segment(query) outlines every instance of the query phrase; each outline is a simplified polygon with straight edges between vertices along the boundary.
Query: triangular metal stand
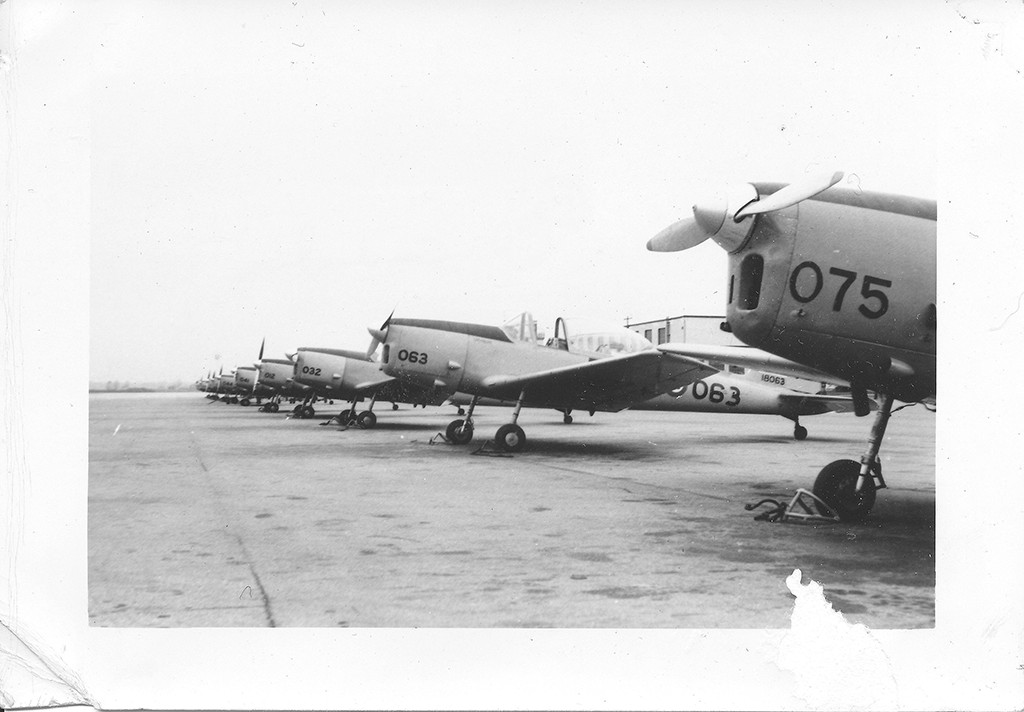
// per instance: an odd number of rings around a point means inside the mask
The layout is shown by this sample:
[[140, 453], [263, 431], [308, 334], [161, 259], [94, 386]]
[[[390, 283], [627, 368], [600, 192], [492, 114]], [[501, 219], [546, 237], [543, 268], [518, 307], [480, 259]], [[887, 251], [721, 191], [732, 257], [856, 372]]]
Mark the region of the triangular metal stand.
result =
[[[774, 507], [757, 515], [754, 520], [774, 522], [797, 523], [807, 523], [818, 522], [835, 523], [841, 520], [828, 504], [808, 490], [799, 487], [793, 497], [787, 504], [771, 499], [766, 499], [754, 504], [745, 505], [746, 511], [751, 511], [765, 504], [772, 504]], [[821, 515], [814, 504], [820, 505], [823, 510], [831, 513], [831, 515]]]

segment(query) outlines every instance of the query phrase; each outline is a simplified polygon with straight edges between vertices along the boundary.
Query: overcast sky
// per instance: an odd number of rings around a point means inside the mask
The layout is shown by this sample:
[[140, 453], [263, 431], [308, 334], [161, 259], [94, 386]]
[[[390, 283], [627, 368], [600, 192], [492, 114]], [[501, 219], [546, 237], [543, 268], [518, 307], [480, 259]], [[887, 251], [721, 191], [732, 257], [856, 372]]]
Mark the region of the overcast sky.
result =
[[559, 315], [638, 321], [679, 314], [723, 314], [726, 259], [711, 241], [685, 254], [647, 253], [645, 240], [687, 212], [696, 198], [732, 181], [793, 179], [810, 168], [844, 169], [860, 187], [935, 198], [938, 6], [933, 3], [820, 4], [791, 3], [318, 3], [300, 2], [133, 3], [95, 8], [89, 79], [91, 174], [91, 311], [90, 380], [194, 380], [214, 368], [252, 363], [265, 336], [270, 356], [305, 345], [363, 349], [370, 341], [364, 327], [380, 324], [394, 308], [399, 316], [496, 323], [529, 309], [547, 326]]

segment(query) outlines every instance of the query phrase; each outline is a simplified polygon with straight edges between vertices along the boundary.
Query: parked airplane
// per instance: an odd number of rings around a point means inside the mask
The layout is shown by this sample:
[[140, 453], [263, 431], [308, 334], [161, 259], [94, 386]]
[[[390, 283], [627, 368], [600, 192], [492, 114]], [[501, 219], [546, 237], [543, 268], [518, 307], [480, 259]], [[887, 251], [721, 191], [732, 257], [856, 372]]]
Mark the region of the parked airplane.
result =
[[256, 386], [254, 392], [257, 396], [267, 397], [269, 401], [260, 407], [261, 411], [275, 413], [279, 411], [282, 398], [305, 398], [309, 389], [294, 382], [294, 361], [290, 359], [267, 359], [263, 358], [265, 342], [265, 338], [259, 352], [258, 361], [255, 365], [257, 371]]
[[389, 318], [380, 329], [369, 329], [374, 340], [371, 351], [383, 343], [381, 369], [388, 375], [427, 387], [463, 392], [474, 396], [465, 418], [452, 421], [445, 432], [449, 440], [462, 445], [473, 439], [473, 411], [481, 397], [515, 401], [511, 422], [498, 428], [494, 441], [499, 448], [513, 453], [525, 446], [525, 432], [516, 424], [523, 405], [553, 408], [567, 414], [573, 409], [616, 412], [715, 372], [700, 361], [643, 347], [647, 341], [622, 326], [614, 348], [609, 344], [605, 354], [585, 354], [570, 352], [566, 335], [558, 333], [561, 319], [556, 323], [555, 337], [543, 345], [537, 335], [536, 324], [529, 313], [523, 313], [502, 327], [446, 321]]
[[878, 455], [895, 398], [907, 402], [933, 401], [936, 393], [936, 201], [872, 192], [832, 189], [844, 174], [812, 175], [793, 184], [757, 183], [739, 185], [724, 196], [695, 204], [692, 217], [676, 222], [647, 242], [650, 251], [684, 251], [710, 238], [729, 253], [727, 326], [742, 342], [849, 381], [858, 416], [870, 412], [868, 390], [881, 393], [881, 403], [869, 437], [869, 446], [858, 462], [846, 459], [832, 462], [819, 473], [813, 491], [846, 521], [863, 521], [875, 503], [876, 490], [885, 487]]
[[[653, 410], [778, 415], [794, 422], [794, 438], [801, 441], [807, 437], [809, 431], [799, 423], [799, 417], [834, 412], [853, 412], [853, 403], [849, 394], [815, 393], [788, 387], [787, 382], [820, 388], [827, 382], [835, 382], [841, 386], [846, 384], [832, 377], [752, 348], [736, 348], [735, 360], [727, 361], [734, 370], [738, 361], [750, 367], [766, 368], [774, 366], [778, 371], [772, 373], [752, 371], [740, 375], [728, 371], [724, 363], [709, 363], [716, 372], [651, 399], [631, 406], [629, 410]], [[655, 348], [651, 342], [637, 334], [628, 347], [620, 341], [622, 330], [615, 326], [574, 319], [569, 324], [567, 344], [570, 351], [600, 357], [616, 352]], [[720, 360], [723, 347], [667, 343], [656, 348], [701, 360]], [[473, 397], [459, 393], [448, 400], [452, 404], [461, 407], [469, 404]], [[480, 398], [477, 405], [511, 406], [514, 402]], [[569, 425], [573, 420], [571, 413], [564, 413], [564, 422]], [[564, 319], [556, 329], [566, 329]]]
[[258, 367], [252, 366], [238, 366], [235, 371], [234, 391], [238, 398], [239, 404], [243, 406], [250, 406], [252, 398], [258, 398], [256, 391], [257, 383], [259, 372]]
[[785, 378], [774, 374], [755, 374], [771, 380], [759, 382], [750, 378], [719, 372], [632, 407], [631, 410], [656, 410], [777, 415], [792, 421], [794, 425], [793, 437], [797, 440], [804, 440], [808, 434], [807, 428], [800, 424], [799, 417], [823, 414], [829, 412], [854, 412], [853, 400], [849, 395], [801, 392], [784, 387]]

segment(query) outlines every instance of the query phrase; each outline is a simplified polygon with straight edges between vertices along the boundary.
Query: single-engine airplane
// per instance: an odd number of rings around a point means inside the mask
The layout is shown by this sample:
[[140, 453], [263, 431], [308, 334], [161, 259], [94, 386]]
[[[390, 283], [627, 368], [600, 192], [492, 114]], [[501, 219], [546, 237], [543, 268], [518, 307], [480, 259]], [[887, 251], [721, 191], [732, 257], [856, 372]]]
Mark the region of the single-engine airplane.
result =
[[254, 394], [258, 396], [267, 397], [268, 401], [260, 407], [260, 411], [275, 413], [279, 411], [282, 398], [305, 398], [309, 389], [296, 384], [293, 379], [294, 369], [294, 361], [290, 359], [280, 359], [264, 358], [265, 338], [261, 345], [257, 362], [253, 365], [257, 368], [256, 383]]
[[[634, 410], [778, 415], [794, 423], [793, 437], [798, 440], [806, 439], [808, 432], [798, 418], [830, 412], [853, 412], [853, 403], [849, 394], [808, 392], [805, 387], [813, 386], [818, 390], [826, 382], [832, 382], [839, 386], [847, 385], [838, 379], [755, 349], [734, 347], [735, 355], [727, 362], [734, 367], [741, 361], [746, 367], [765, 369], [775, 367], [773, 373], [738, 368], [742, 375], [732, 372], [721, 363], [715, 363], [728, 348], [688, 343], [667, 343], [656, 347], [660, 350], [708, 361], [716, 372], [630, 407]], [[600, 357], [627, 350], [620, 338], [622, 329], [588, 320], [562, 320], [562, 325], [568, 332], [567, 346], [569, 351]], [[630, 339], [629, 350], [654, 349], [653, 343], [637, 334], [636, 339]], [[459, 392], [449, 399], [450, 404], [461, 407], [470, 404], [472, 397]], [[477, 406], [512, 406], [514, 402], [479, 398]], [[566, 411], [563, 418], [566, 425], [573, 422], [572, 415]]]
[[371, 352], [383, 343], [380, 367], [385, 374], [425, 387], [464, 392], [474, 397], [465, 418], [452, 421], [445, 432], [449, 440], [461, 445], [473, 440], [473, 411], [481, 397], [515, 401], [511, 422], [498, 428], [494, 441], [500, 450], [517, 452], [525, 446], [525, 433], [517, 423], [523, 405], [553, 408], [567, 415], [572, 409], [615, 412], [687, 384], [716, 371], [700, 361], [648, 348], [650, 342], [621, 326], [615, 346], [603, 354], [570, 352], [565, 334], [559, 334], [560, 318], [556, 323], [555, 335], [546, 345], [538, 338], [536, 324], [530, 313], [523, 313], [502, 327], [437, 320], [389, 318], [380, 329], [369, 329], [372, 339]]
[[905, 402], [933, 402], [936, 394], [936, 201], [890, 194], [834, 188], [844, 173], [812, 174], [792, 184], [766, 183], [741, 184], [722, 196], [694, 204], [692, 217], [677, 221], [647, 242], [649, 251], [684, 251], [710, 238], [730, 254], [726, 327], [746, 344], [849, 381], [857, 415], [869, 414], [869, 390], [882, 395], [867, 449], [858, 462], [843, 458], [823, 467], [812, 490], [845, 521], [863, 521], [875, 504], [876, 490], [885, 487], [878, 455], [895, 398]]

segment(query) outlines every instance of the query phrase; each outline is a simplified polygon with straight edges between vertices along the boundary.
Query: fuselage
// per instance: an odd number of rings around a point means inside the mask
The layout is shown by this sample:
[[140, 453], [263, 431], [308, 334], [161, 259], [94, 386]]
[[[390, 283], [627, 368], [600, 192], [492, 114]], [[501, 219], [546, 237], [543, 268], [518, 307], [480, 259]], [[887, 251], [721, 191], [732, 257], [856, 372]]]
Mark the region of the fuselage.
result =
[[[751, 237], [729, 256], [729, 280], [727, 320], [732, 332], [747, 344], [843, 378], [855, 386], [887, 393], [903, 401], [920, 400], [935, 395], [936, 275], [936, 207], [934, 201], [872, 193], [860, 193], [832, 189], [784, 209], [759, 215]], [[770, 194], [780, 186], [773, 184], [755, 184], [759, 195]]]
[[263, 359], [260, 363], [256, 393], [288, 396], [300, 394], [300, 389], [293, 389], [293, 378], [294, 364], [291, 360], [275, 359]]
[[381, 373], [380, 364], [368, 358], [365, 353], [338, 349], [303, 347], [297, 353], [295, 364], [295, 381], [312, 389], [318, 397], [327, 398], [350, 399], [374, 391], [381, 400], [429, 405], [438, 405], [444, 402], [451, 392], [441, 389], [417, 387], [395, 382]]
[[487, 384], [487, 379], [493, 375], [515, 376], [588, 362], [594, 358], [557, 347], [541, 345], [532, 339], [514, 340], [501, 327], [466, 323], [416, 319], [391, 319], [380, 367], [387, 375], [424, 386], [464, 392], [475, 395], [500, 397]]

